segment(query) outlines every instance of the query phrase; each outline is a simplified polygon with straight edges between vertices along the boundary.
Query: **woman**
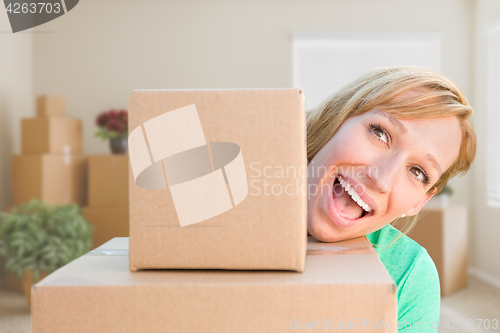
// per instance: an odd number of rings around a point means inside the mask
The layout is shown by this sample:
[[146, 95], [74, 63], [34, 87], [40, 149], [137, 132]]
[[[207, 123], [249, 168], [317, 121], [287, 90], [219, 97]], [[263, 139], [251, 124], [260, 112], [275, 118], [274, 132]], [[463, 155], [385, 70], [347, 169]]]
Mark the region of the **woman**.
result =
[[[333, 242], [366, 235], [375, 248], [379, 257], [398, 287], [398, 328], [411, 327], [409, 323], [422, 323], [422, 328], [416, 324], [411, 326], [419, 332], [436, 331], [439, 318], [440, 298], [439, 278], [434, 264], [424, 248], [389, 224], [401, 217], [416, 216], [428, 200], [442, 190], [449, 179], [468, 170], [474, 158], [476, 149], [476, 139], [474, 131], [469, 121], [473, 111], [463, 93], [452, 81], [440, 74], [424, 69], [409, 67], [396, 67], [375, 71], [361, 78], [329, 98], [319, 107], [308, 113], [307, 118], [308, 184], [309, 188], [308, 209], [308, 232], [319, 241]], [[406, 228], [410, 230], [417, 218]]]

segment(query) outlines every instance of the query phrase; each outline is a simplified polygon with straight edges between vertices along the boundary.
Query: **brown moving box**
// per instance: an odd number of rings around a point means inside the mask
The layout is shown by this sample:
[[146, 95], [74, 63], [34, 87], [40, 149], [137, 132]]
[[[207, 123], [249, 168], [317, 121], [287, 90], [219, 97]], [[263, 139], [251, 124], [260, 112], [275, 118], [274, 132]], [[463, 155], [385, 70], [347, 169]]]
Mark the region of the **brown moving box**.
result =
[[46, 95], [42, 95], [37, 98], [37, 117], [65, 117], [66, 113], [66, 102], [64, 98], [60, 96]]
[[365, 237], [336, 243], [318, 243], [311, 239], [304, 272], [273, 271], [181, 270], [157, 270], [130, 272], [128, 266], [128, 238], [116, 238], [97, 249], [79, 258], [45, 278], [32, 288], [32, 333], [63, 333], [166, 332], [243, 333], [269, 332], [278, 333], [322, 325], [321, 329], [363, 332], [394, 332], [397, 325], [397, 290], [391, 278]]
[[296, 89], [268, 89], [264, 90], [176, 90], [134, 90], [129, 99], [129, 140], [130, 169], [129, 176], [130, 208], [130, 270], [154, 268], [266, 269], [303, 271], [306, 248], [307, 171], [304, 103], [302, 90]]
[[94, 230], [92, 235], [93, 243], [93, 248], [98, 247], [115, 237], [128, 237], [129, 233], [129, 211], [128, 207], [83, 207], [82, 211], [86, 220], [94, 226]]
[[440, 209], [424, 209], [422, 213], [422, 217], [408, 236], [425, 248], [433, 260], [438, 271], [440, 279], [441, 295], [444, 297], [466, 287], [468, 283], [468, 276], [467, 269], [468, 265], [467, 254], [468, 249], [467, 234], [467, 214], [466, 207], [456, 206], [452, 206]]
[[33, 198], [40, 199], [49, 204], [63, 204], [76, 203], [81, 205], [85, 205], [86, 195], [87, 158], [81, 155], [45, 155], [27, 155], [13, 156], [12, 173], [12, 182], [13, 204], [19, 204], [27, 202]]
[[18, 276], [11, 272], [5, 269], [4, 276], [4, 288], [7, 290], [23, 293], [23, 287], [22, 280]]
[[82, 154], [82, 123], [80, 119], [60, 118], [53, 118], [39, 117], [37, 118], [23, 118], [21, 121], [21, 146], [22, 154]]
[[[88, 193], [88, 205], [94, 207], [124, 206], [128, 207], [129, 202], [128, 183], [128, 155], [93, 155], [88, 157], [88, 178], [89, 182]], [[127, 235], [114, 235], [117, 236], [128, 236], [128, 232]]]

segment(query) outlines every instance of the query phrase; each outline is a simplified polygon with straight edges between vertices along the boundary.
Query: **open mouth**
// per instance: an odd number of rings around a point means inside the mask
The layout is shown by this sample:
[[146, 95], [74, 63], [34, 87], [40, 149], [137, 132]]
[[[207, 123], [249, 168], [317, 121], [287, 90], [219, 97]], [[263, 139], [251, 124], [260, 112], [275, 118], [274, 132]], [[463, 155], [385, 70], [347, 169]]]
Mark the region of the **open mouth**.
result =
[[332, 195], [332, 200], [340, 217], [344, 219], [358, 222], [358, 220], [372, 216], [374, 214], [374, 210], [369, 205], [363, 201], [352, 186], [340, 175], [338, 175], [333, 184]]

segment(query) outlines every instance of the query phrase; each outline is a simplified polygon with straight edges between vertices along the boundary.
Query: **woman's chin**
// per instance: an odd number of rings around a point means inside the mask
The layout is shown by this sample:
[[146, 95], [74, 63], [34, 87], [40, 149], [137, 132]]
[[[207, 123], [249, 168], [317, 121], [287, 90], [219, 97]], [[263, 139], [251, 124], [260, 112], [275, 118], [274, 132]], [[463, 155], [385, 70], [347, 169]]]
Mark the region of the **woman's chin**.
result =
[[346, 234], [337, 228], [333, 228], [330, 224], [332, 222], [328, 222], [321, 220], [308, 221], [308, 233], [314, 238], [319, 241], [324, 242], [336, 242], [344, 240], [350, 238]]

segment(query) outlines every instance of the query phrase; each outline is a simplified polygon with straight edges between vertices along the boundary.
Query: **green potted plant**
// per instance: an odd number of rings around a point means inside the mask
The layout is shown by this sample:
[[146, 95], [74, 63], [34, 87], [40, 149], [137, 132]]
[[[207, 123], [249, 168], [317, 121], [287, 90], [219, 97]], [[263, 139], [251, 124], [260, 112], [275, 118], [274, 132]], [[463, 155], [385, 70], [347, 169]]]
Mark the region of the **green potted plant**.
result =
[[98, 127], [98, 131], [95, 133], [95, 137], [99, 137], [103, 140], [109, 140], [111, 150], [113, 154], [125, 154], [128, 150], [128, 112], [125, 110], [116, 110], [114, 109], [109, 111], [100, 113], [96, 119], [96, 123]]
[[89, 251], [92, 247], [92, 240], [91, 235], [93, 228], [82, 216], [80, 209], [77, 205], [58, 205], [50, 206], [38, 200], [33, 200], [25, 204], [14, 206], [11, 213], [0, 212], [0, 253], [5, 259], [6, 269], [23, 279], [23, 288], [29, 305], [31, 286], [40, 279]]

